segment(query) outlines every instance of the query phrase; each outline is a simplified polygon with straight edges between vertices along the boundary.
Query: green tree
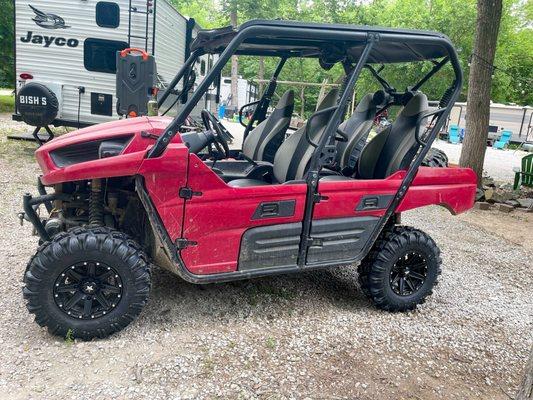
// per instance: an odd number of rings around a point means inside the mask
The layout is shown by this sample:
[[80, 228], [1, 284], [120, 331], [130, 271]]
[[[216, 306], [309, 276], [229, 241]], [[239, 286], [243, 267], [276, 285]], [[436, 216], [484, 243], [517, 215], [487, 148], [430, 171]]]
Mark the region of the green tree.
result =
[[13, 45], [14, 41], [13, 30], [13, 1], [7, 1], [2, 3], [2, 13], [0, 13], [0, 54], [2, 55], [0, 58], [0, 87], [3, 86], [9, 87], [13, 86], [15, 78], [14, 75], [14, 58]]

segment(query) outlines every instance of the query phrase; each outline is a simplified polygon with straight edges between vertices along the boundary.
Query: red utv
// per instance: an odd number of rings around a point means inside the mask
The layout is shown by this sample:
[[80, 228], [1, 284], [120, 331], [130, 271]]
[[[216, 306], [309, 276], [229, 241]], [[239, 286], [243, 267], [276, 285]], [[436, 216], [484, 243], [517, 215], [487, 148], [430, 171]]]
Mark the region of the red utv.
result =
[[[455, 50], [447, 37], [434, 32], [277, 21], [251, 21], [235, 29], [225, 28], [200, 32], [192, 45], [191, 54], [171, 84], [171, 89], [187, 78], [198, 57], [205, 54], [220, 55], [214, 67], [174, 118], [142, 117], [98, 125], [64, 135], [40, 147], [35, 154], [43, 173], [38, 183], [39, 196], [24, 195], [24, 218], [32, 223], [42, 243], [26, 268], [23, 291], [29, 312], [53, 334], [64, 335], [70, 330], [79, 338], [105, 337], [133, 322], [147, 301], [150, 289], [150, 262], [168, 269], [188, 282], [203, 284], [298, 272], [349, 264], [359, 264], [359, 279], [363, 292], [380, 308], [390, 311], [412, 310], [431, 293], [441, 269], [440, 249], [423, 231], [400, 225], [400, 212], [433, 204], [443, 205], [455, 215], [473, 206], [477, 180], [471, 169], [419, 167], [461, 90], [462, 75]], [[247, 125], [242, 151], [229, 151], [225, 127], [207, 109], [202, 112], [204, 128], [185, 132], [180, 128], [233, 54], [279, 58], [279, 65]], [[304, 126], [286, 137], [295, 97], [289, 90], [266, 119], [279, 74], [286, 60], [295, 57], [315, 58], [325, 69], [341, 64], [346, 76], [340, 89], [330, 92]], [[406, 91], [396, 91], [379, 76], [372, 64], [431, 63], [430, 72]], [[430, 110], [421, 86], [446, 65], [452, 78], [437, 108]], [[362, 68], [369, 68], [384, 89], [362, 97], [353, 115], [345, 115]], [[402, 108], [394, 122], [364, 145], [375, 116], [391, 105]], [[42, 205], [49, 212], [46, 218], [39, 217], [36, 210]]]

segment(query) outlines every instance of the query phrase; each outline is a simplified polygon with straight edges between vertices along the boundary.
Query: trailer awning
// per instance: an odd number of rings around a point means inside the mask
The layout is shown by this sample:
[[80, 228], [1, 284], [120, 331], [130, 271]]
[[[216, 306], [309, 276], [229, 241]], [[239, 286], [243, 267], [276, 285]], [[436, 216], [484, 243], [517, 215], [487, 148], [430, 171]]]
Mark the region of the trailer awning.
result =
[[206, 53], [221, 53], [238, 33], [249, 29], [253, 31], [253, 35], [245, 39], [235, 54], [266, 56], [287, 56], [317, 58], [334, 63], [339, 61], [348, 55], [354, 62], [359, 58], [364, 48], [368, 36], [371, 32], [380, 38], [373, 47], [368, 60], [371, 63], [397, 63], [439, 59], [448, 55], [446, 44], [451, 44], [446, 36], [438, 32], [351, 25], [307, 23], [290, 21], [278, 21], [252, 20], [234, 29], [230, 27], [210, 30], [201, 30], [191, 45], [191, 51], [201, 49]]

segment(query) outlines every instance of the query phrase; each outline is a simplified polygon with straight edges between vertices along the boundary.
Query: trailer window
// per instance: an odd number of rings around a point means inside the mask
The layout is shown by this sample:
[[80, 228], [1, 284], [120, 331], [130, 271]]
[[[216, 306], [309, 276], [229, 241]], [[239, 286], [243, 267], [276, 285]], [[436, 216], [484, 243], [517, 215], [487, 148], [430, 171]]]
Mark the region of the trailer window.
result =
[[120, 9], [117, 3], [111, 2], [107, 2], [101, 1], [96, 4], [96, 22], [98, 26], [108, 28], [117, 28], [120, 23]]
[[120, 41], [116, 41], [92, 38], [87, 38], [84, 43], [84, 65], [87, 70], [97, 72], [112, 73], [116, 73], [116, 54], [117, 52], [129, 47], [128, 43]]

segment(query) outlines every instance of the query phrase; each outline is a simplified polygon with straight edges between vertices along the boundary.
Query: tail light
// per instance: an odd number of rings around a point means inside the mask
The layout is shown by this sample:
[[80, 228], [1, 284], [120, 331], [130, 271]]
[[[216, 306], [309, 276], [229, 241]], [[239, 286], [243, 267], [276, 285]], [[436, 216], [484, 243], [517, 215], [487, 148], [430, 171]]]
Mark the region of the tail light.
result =
[[20, 79], [25, 80], [29, 80], [33, 79], [33, 75], [32, 75], [28, 73], [22, 73], [19, 75]]

